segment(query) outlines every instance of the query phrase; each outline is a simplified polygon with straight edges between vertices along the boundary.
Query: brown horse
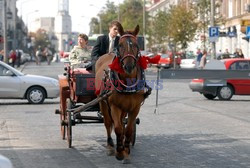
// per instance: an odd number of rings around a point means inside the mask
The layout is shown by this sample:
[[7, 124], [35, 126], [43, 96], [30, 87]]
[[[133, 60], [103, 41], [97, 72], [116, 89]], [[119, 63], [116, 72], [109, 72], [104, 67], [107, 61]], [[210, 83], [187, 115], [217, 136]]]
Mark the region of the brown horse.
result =
[[[123, 160], [123, 163], [129, 163], [130, 159], [129, 155], [130, 153], [130, 143], [132, 140], [132, 133], [134, 128], [134, 124], [137, 116], [140, 110], [141, 105], [145, 99], [145, 95], [147, 88], [145, 88], [146, 84], [145, 83], [143, 69], [139, 66], [138, 61], [140, 57], [139, 47], [137, 43], [136, 36], [140, 30], [138, 24], [133, 31], [128, 31], [124, 32], [122, 25], [118, 25], [118, 31], [121, 36], [119, 42], [118, 48], [112, 53], [106, 54], [100, 57], [96, 63], [95, 70], [96, 68], [96, 77], [95, 86], [99, 94], [101, 95], [106, 93], [112, 91], [112, 94], [105, 100], [99, 102], [100, 108], [104, 118], [104, 123], [106, 128], [107, 134], [107, 143], [109, 155], [114, 154], [114, 145], [113, 141], [111, 137], [112, 128], [114, 127], [117, 142], [116, 146], [116, 151], [115, 155], [118, 160]], [[127, 116], [127, 124], [122, 123]]]

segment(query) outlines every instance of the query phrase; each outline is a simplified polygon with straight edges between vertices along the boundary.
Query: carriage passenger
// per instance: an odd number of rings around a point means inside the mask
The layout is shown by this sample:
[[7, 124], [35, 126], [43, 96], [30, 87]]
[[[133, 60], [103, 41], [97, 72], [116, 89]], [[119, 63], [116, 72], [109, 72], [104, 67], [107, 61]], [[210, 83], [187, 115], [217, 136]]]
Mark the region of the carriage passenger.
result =
[[69, 56], [69, 58], [70, 64], [72, 68], [83, 68], [90, 64], [91, 58], [90, 53], [87, 48], [88, 38], [89, 37], [85, 34], [79, 34], [78, 37], [78, 45], [74, 46], [74, 47], [71, 52]]

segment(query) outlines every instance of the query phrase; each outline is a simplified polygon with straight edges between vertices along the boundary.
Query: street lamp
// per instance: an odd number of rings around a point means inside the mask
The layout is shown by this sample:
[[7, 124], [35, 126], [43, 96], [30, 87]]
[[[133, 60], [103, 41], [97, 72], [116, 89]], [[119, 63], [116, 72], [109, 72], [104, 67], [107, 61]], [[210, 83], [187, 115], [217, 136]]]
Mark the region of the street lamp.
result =
[[[102, 23], [100, 15], [99, 16], [99, 34], [102, 34]], [[92, 6], [98, 9], [99, 11], [100, 9], [100, 8], [92, 4], [89, 5]]]

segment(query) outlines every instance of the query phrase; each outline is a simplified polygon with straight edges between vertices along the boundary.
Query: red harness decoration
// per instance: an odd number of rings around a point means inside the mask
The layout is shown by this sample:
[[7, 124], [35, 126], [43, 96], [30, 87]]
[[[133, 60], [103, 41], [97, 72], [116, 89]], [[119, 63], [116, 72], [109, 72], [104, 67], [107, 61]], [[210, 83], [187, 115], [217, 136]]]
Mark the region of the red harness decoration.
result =
[[138, 64], [142, 69], [146, 69], [148, 64], [151, 64], [149, 63], [154, 64], [158, 64], [161, 57], [160, 55], [158, 55], [154, 56], [153, 58], [151, 58], [147, 56], [143, 56], [139, 57]]
[[120, 64], [119, 58], [117, 56], [110, 65], [109, 64], [110, 69], [119, 73], [124, 73], [124, 71]]
[[[161, 55], [157, 55], [152, 58], [145, 56], [140, 56], [137, 63], [142, 69], [146, 69], [148, 64], [158, 64], [161, 57], [159, 56]], [[124, 73], [124, 71], [120, 65], [119, 59], [117, 56], [110, 65], [109, 64], [110, 69], [119, 73]]]

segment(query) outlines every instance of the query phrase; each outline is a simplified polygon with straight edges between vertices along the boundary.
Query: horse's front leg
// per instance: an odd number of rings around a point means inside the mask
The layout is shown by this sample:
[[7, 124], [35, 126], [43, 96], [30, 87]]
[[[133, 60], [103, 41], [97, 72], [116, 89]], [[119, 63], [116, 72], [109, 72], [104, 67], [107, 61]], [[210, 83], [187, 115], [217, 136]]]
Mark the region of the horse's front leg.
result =
[[116, 154], [116, 158], [119, 160], [123, 160], [124, 158], [124, 143], [123, 145], [124, 137], [124, 131], [122, 119], [122, 111], [120, 109], [113, 105], [111, 108], [112, 119], [113, 119], [114, 124], [114, 128], [116, 136], [117, 141]]
[[103, 114], [104, 124], [106, 128], [107, 134], [107, 155], [112, 156], [110, 155], [114, 155], [115, 151], [114, 150], [114, 145], [113, 140], [111, 136], [112, 130], [112, 119], [110, 118], [109, 109], [107, 105], [107, 104], [103, 101], [99, 103], [102, 114]]
[[124, 158], [124, 163], [130, 163], [130, 145], [132, 138], [133, 132], [135, 128], [134, 129], [135, 125], [135, 121], [137, 116], [139, 112], [139, 109], [141, 108], [136, 108], [136, 110], [135, 110], [131, 113], [132, 112], [128, 113], [128, 119], [127, 124], [125, 130], [125, 139], [124, 148], [125, 146], [124, 151], [125, 151]]

